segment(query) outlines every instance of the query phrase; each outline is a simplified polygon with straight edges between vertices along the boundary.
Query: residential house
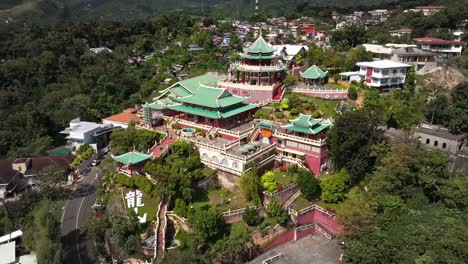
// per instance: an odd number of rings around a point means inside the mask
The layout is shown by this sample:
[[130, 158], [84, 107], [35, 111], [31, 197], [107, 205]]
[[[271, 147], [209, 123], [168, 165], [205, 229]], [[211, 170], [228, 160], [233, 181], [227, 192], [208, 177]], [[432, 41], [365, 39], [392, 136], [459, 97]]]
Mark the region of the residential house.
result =
[[412, 31], [412, 29], [408, 28], [399, 28], [401, 29], [393, 30], [389, 31], [390, 36], [395, 37], [401, 37], [411, 35]]
[[418, 49], [416, 45], [400, 44], [395, 44], [389, 43], [384, 45], [366, 44], [362, 44], [365, 49], [373, 54], [374, 60], [389, 60], [397, 62], [406, 63], [415, 66], [417, 73], [422, 74], [436, 67], [437, 66], [436, 59], [436, 54], [432, 52]]
[[436, 13], [441, 11], [442, 10], [446, 8], [445, 6], [417, 6], [415, 9], [416, 11], [421, 12], [425, 15], [423, 16], [431, 16]]
[[434, 38], [416, 38], [415, 41], [417, 46], [421, 49], [431, 51], [437, 53], [441, 53], [447, 55], [462, 55], [463, 50], [466, 46], [466, 42], [460, 41], [445, 40]]
[[108, 150], [107, 148], [109, 140], [109, 136], [112, 131], [116, 129], [121, 129], [121, 127], [115, 127], [111, 124], [99, 124], [91, 122], [81, 121], [79, 117], [71, 121], [69, 127], [59, 133], [66, 135], [67, 143], [67, 147], [74, 153], [80, 146], [85, 144], [89, 145], [94, 148], [94, 149], [98, 155], [101, 155]]
[[130, 108], [126, 109], [121, 113], [102, 119], [102, 121], [104, 125], [111, 124], [116, 127], [121, 127], [127, 130], [129, 123], [133, 122], [138, 123], [142, 120], [140, 118], [137, 114], [138, 110], [133, 108]]
[[412, 65], [386, 60], [382, 60], [380, 61], [364, 62], [360, 62], [356, 64], [359, 68], [359, 72], [350, 72], [342, 73], [339, 75], [358, 81], [363, 81], [368, 86], [378, 88], [386, 88], [397, 87], [403, 85], [405, 81], [408, 68]]
[[3, 199], [9, 196], [13, 196], [20, 192], [21, 192], [28, 188], [36, 186], [40, 180], [39, 176], [43, 175], [47, 172], [68, 172], [70, 164], [74, 161], [74, 156], [68, 155], [70, 156], [56, 157], [47, 156], [43, 157], [20, 158], [13, 160], [0, 160], [0, 199]]

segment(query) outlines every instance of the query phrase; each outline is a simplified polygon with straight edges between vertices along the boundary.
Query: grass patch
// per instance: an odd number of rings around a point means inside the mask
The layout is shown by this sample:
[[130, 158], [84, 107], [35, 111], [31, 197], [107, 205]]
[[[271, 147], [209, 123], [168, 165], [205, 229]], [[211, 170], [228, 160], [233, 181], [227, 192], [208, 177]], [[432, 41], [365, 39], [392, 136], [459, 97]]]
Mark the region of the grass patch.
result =
[[283, 185], [284, 186], [286, 186], [296, 181], [295, 177], [294, 176], [286, 172], [282, 172], [279, 170], [275, 170], [274, 173], [274, 177], [276, 182]]
[[337, 213], [343, 210], [343, 206], [342, 203], [335, 204], [333, 203], [327, 203], [323, 201], [317, 201], [316, 203], [317, 205], [326, 209], [328, 208], [332, 209]]
[[337, 83], [328, 83], [325, 85], [334, 89], [347, 89], [347, 87], [341, 84]]
[[[142, 217], [145, 213], [147, 213], [147, 217], [146, 222], [149, 222], [155, 219], [158, 211], [158, 207], [161, 200], [157, 197], [151, 197], [150, 195], [143, 193], [142, 202], [145, 205], [142, 207], [138, 207], [138, 216]], [[132, 212], [134, 212], [134, 208], [127, 208], [126, 200], [125, 199], [123, 200], [124, 206], [124, 207], [129, 215]], [[122, 191], [125, 198], [126, 193], [130, 191], [136, 191], [130, 188], [126, 188]], [[136, 205], [136, 201], [135, 199], [135, 203]]]
[[292, 208], [297, 211], [301, 210], [305, 208], [313, 205], [315, 203], [306, 199], [302, 196], [299, 196], [294, 202]]
[[334, 117], [336, 114], [336, 107], [339, 103], [339, 101], [325, 100], [311, 97], [306, 95], [300, 94], [287, 94], [286, 93], [285, 98], [291, 99], [289, 98], [294, 97], [301, 99], [303, 101], [309, 101], [313, 102], [322, 113], [323, 113], [324, 117]]
[[238, 191], [233, 192], [223, 188], [219, 188], [217, 189], [213, 189], [208, 192], [208, 200], [210, 204], [216, 207], [218, 211], [223, 212], [230, 210], [233, 210], [247, 207], [248, 206], [253, 206], [250, 202], [246, 200], [244, 196]]

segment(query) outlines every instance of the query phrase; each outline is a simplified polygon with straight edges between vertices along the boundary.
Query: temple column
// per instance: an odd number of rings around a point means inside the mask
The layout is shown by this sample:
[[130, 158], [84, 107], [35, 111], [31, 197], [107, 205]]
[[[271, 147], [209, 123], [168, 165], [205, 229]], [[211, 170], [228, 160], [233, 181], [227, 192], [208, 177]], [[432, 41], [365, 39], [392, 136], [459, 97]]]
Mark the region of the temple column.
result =
[[259, 71], [258, 76], [258, 84], [260, 87], [261, 83], [261, 74]]
[[245, 84], [245, 78], [246, 80], [245, 72], [243, 72], [242, 75], [242, 83]]

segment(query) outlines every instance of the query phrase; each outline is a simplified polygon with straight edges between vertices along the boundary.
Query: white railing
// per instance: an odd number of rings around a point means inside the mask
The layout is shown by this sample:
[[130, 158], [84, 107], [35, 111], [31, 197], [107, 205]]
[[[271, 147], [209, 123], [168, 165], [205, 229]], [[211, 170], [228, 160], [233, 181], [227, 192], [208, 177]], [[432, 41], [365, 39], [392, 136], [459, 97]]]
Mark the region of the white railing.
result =
[[302, 194], [300, 193], [302, 192], [298, 191], [284, 203], [283, 208], [289, 208], [292, 203]]
[[177, 122], [184, 125], [186, 125], [202, 129], [206, 129], [211, 130], [209, 129], [214, 128], [212, 126], [201, 124], [186, 120], [181, 119]]
[[285, 65], [279, 64], [268, 66], [260, 65], [256, 65], [238, 64], [234, 63], [232, 66], [236, 69], [240, 71], [250, 71], [254, 72], [265, 71], [281, 71], [286, 69]]
[[223, 153], [225, 156], [241, 161], [245, 163], [259, 155], [269, 151], [270, 150], [277, 147], [274, 144], [273, 145], [269, 145], [269, 146], [265, 148], [260, 150], [260, 151], [248, 156], [246, 155], [245, 155], [242, 157], [237, 156], [229, 153]]
[[297, 211], [291, 208], [289, 208], [289, 213], [297, 217], [298, 216], [306, 213], [313, 210], [317, 210], [333, 218], [334, 219], [336, 219], [336, 215], [321, 207], [315, 204], [313, 205]]
[[284, 138], [292, 140], [310, 144], [313, 144], [320, 147], [324, 145], [325, 145], [325, 140], [319, 139], [321, 140], [314, 140], [306, 138], [293, 135], [287, 134], [280, 132], [277, 131], [279, 130], [275, 130], [274, 134], [272, 135], [278, 138]]
[[278, 255], [273, 256], [262, 261], [262, 264], [268, 264], [282, 257], [282, 254], [278, 254]]
[[279, 190], [273, 192], [263, 191], [264, 194], [271, 197], [271, 196], [275, 196], [288, 191], [298, 186], [298, 184], [296, 183], [292, 183]]
[[201, 159], [201, 162], [209, 166], [211, 166], [217, 169], [218, 169], [232, 173], [239, 176], [242, 175], [243, 171], [235, 169], [232, 168], [218, 163], [216, 163], [210, 160], [205, 159]]
[[281, 155], [276, 157], [276, 159], [279, 161], [284, 161], [293, 163], [298, 165], [300, 168], [308, 170], [306, 169], [308, 169], [305, 165], [303, 160], [286, 156], [284, 156]]
[[265, 90], [270, 91], [277, 87], [279, 85], [281, 85], [279, 83], [275, 85], [251, 85], [247, 83], [242, 83], [224, 82], [222, 81], [218, 84], [220, 88], [235, 88], [247, 90]]
[[252, 208], [257, 210], [258, 208], [254, 206], [250, 207], [247, 207], [234, 210], [229, 210], [222, 213], [223, 218], [224, 217], [228, 217], [236, 215], [244, 214], [247, 209], [248, 208]]
[[337, 93], [341, 94], [346, 93], [347, 95], [348, 90], [346, 89], [323, 89], [314, 87], [306, 88], [305, 87], [303, 88], [295, 87], [297, 88], [290, 88], [288, 89], [292, 92], [304, 92], [323, 93]]
[[[317, 223], [312, 223], [310, 224], [302, 225], [296, 228], [295, 231], [295, 236], [297, 236], [297, 232], [299, 231], [303, 231], [308, 229], [313, 228], [317, 231], [324, 235], [324, 236], [330, 240], [334, 237], [327, 231], [323, 228]], [[297, 240], [297, 238], [294, 239]]]

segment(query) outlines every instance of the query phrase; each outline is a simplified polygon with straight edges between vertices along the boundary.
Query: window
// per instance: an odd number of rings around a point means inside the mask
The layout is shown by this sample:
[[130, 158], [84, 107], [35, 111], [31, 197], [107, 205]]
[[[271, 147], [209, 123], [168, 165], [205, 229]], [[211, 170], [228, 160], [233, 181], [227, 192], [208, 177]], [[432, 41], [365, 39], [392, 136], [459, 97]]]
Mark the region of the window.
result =
[[233, 162], [232, 164], [232, 168], [237, 169], [238, 169], [239, 166], [237, 162]]
[[377, 74], [381, 73], [380, 72], [380, 70], [376, 69], [374, 69], [374, 73]]
[[434, 146], [436, 146], [437, 148], [438, 144], [438, 141], [436, 141], [438, 140], [434, 141]]
[[382, 73], [384, 75], [388, 75], [388, 70], [383, 70]]
[[212, 162], [213, 162], [217, 164], [219, 164], [219, 161], [217, 157], [216, 156], [212, 156]]
[[208, 154], [204, 153], [202, 155], [202, 159], [207, 160], [209, 160], [209, 158]]
[[447, 148], [447, 144], [445, 143], [443, 143], [442, 148], [446, 149]]
[[393, 69], [392, 73], [395, 74], [399, 73], [398, 72], [398, 70], [397, 69]]
[[397, 83], [398, 82], [398, 78], [391, 78], [391, 82], [393, 83]]
[[386, 84], [388, 81], [388, 79], [381, 79], [381, 83], [384, 84]]
[[430, 144], [430, 139], [426, 139], [426, 144]]
[[404, 74], [405, 74], [406, 70], [404, 68], [399, 71]]
[[228, 161], [225, 159], [224, 158], [221, 162], [221, 165], [226, 166], [228, 166]]
[[376, 78], [372, 78], [372, 82], [374, 83], [378, 83], [379, 80]]

